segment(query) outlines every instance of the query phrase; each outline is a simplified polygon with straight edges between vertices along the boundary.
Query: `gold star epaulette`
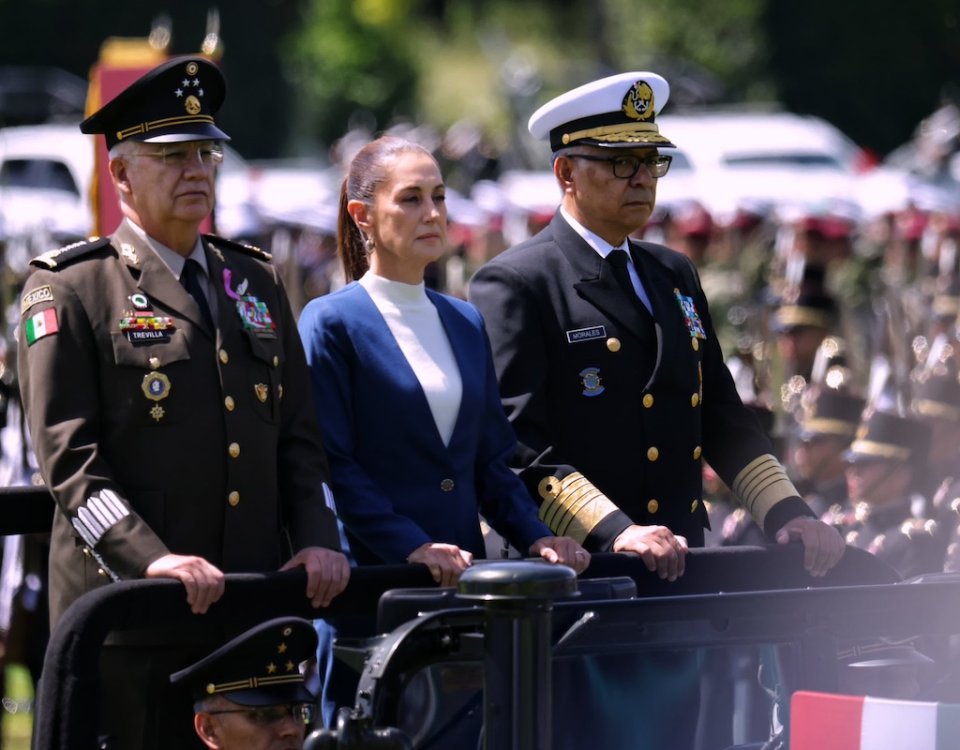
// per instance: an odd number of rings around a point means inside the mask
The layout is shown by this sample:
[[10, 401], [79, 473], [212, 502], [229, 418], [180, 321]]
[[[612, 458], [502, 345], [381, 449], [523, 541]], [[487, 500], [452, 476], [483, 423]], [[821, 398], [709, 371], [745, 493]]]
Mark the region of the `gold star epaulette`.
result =
[[211, 234], [204, 234], [203, 238], [217, 247], [221, 249], [227, 249], [237, 251], [265, 262], [269, 262], [273, 259], [271, 254], [255, 246], [227, 239]]
[[42, 254], [30, 260], [30, 265], [51, 270], [56, 270], [94, 251], [110, 244], [109, 238], [104, 237], [81, 241]]

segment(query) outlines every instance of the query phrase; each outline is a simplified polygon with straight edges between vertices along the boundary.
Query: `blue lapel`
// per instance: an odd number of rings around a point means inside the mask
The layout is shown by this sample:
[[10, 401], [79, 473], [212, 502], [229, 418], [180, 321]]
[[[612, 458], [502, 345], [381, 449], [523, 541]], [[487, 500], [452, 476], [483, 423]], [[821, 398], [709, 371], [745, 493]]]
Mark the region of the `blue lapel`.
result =
[[390, 375], [396, 382], [397, 389], [403, 393], [416, 394], [415, 400], [404, 399], [402, 403], [392, 402], [384, 406], [394, 412], [409, 412], [409, 418], [416, 424], [431, 425], [418, 433], [426, 438], [427, 434], [433, 450], [447, 451], [456, 456], [460, 445], [468, 435], [467, 428], [477, 417], [478, 400], [477, 393], [481, 393], [483, 368], [471, 363], [477, 360], [477, 352], [469, 348], [470, 325], [442, 295], [427, 290], [428, 298], [436, 306], [459, 368], [463, 385], [461, 403], [455, 427], [449, 446], [444, 445], [436, 425], [425, 394], [415, 373], [403, 353], [384, 319], [366, 290], [357, 284], [358, 321], [367, 321], [363, 327], [368, 344], [373, 350], [382, 354]]

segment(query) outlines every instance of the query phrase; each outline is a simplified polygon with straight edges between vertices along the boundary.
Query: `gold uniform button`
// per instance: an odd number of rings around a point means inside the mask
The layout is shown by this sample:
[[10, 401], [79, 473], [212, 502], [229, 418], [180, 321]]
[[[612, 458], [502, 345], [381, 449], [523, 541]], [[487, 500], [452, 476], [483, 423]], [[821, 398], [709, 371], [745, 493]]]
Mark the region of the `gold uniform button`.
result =
[[615, 337], [607, 338], [606, 345], [609, 351], [614, 352], [618, 352], [621, 348], [621, 343], [619, 339]]
[[233, 458], [239, 457], [240, 453], [240, 447], [238, 443], [234, 442], [229, 445], [228, 449], [229, 455]]
[[454, 480], [446, 478], [441, 481], [440, 485], [440, 489], [445, 492], [448, 492], [453, 490], [455, 486]]
[[657, 460], [659, 457], [659, 450], [655, 447], [650, 447], [647, 452], [647, 456], [648, 460], [652, 462]]
[[647, 393], [643, 396], [642, 403], [645, 408], [651, 408], [654, 403], [654, 398], [652, 394]]
[[696, 338], [692, 338], [692, 348], [695, 352], [699, 350], [699, 340]]
[[699, 394], [695, 393], [691, 396], [691, 406], [695, 408], [699, 405], [700, 399]]
[[83, 546], [82, 551], [83, 555], [88, 558], [92, 556], [92, 553], [89, 547]]
[[235, 400], [230, 396], [226, 396], [224, 402], [225, 408], [229, 411], [233, 411], [235, 408]]
[[240, 497], [239, 492], [235, 491], [231, 491], [228, 496], [228, 502], [231, 506], [236, 507], [240, 501]]
[[106, 571], [102, 568], [98, 568], [97, 574], [102, 577], [107, 577], [107, 575]]
[[650, 499], [647, 504], [647, 510], [649, 514], [654, 514], [658, 511], [659, 507], [659, 502], [655, 499]]
[[700, 446], [696, 446], [693, 451], [693, 459], [695, 460], [699, 460], [702, 454], [702, 450]]
[[699, 499], [694, 499], [691, 504], [691, 513], [695, 513], [699, 506]]
[[278, 367], [279, 365], [279, 357], [275, 354], [272, 361], [274, 367]]
[[222, 364], [227, 364], [229, 361], [229, 357], [228, 352], [224, 349], [219, 349], [219, 358]]

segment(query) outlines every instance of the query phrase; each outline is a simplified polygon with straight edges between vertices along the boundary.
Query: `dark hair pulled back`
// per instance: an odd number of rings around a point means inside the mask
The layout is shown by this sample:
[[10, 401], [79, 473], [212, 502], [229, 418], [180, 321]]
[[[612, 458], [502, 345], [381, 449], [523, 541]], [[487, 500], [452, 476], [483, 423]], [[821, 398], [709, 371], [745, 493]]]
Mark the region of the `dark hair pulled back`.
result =
[[347, 282], [359, 279], [369, 268], [368, 248], [363, 235], [347, 210], [347, 203], [352, 200], [359, 200], [370, 206], [380, 185], [389, 179], [391, 163], [397, 155], [414, 150], [432, 156], [428, 150], [416, 143], [394, 136], [382, 136], [362, 147], [353, 158], [341, 187], [337, 228], [337, 246]]

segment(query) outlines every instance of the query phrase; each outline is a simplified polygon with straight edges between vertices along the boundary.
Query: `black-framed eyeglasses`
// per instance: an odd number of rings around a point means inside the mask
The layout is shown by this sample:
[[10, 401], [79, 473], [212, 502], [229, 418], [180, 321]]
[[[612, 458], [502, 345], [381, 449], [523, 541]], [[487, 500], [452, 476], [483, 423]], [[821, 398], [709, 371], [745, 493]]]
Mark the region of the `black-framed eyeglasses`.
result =
[[642, 166], [646, 169], [650, 176], [654, 178], [662, 178], [668, 171], [673, 157], [669, 155], [659, 155], [643, 159], [635, 155], [621, 155], [606, 157], [584, 154], [565, 154], [571, 158], [579, 158], [597, 162], [606, 162], [610, 163], [614, 176], [620, 179], [631, 179], [636, 175]]
[[130, 155], [148, 157], [160, 160], [164, 165], [182, 168], [188, 164], [198, 161], [205, 167], [220, 165], [224, 159], [224, 151], [222, 146], [217, 143], [192, 146], [186, 143], [182, 143], [161, 145], [156, 151], [135, 151]]
[[254, 723], [260, 726], [269, 726], [292, 717], [295, 721], [307, 725], [313, 723], [316, 718], [316, 707], [310, 703], [297, 703], [260, 707], [255, 707], [236, 709], [211, 710], [204, 712], [212, 715], [229, 714], [243, 714]]

